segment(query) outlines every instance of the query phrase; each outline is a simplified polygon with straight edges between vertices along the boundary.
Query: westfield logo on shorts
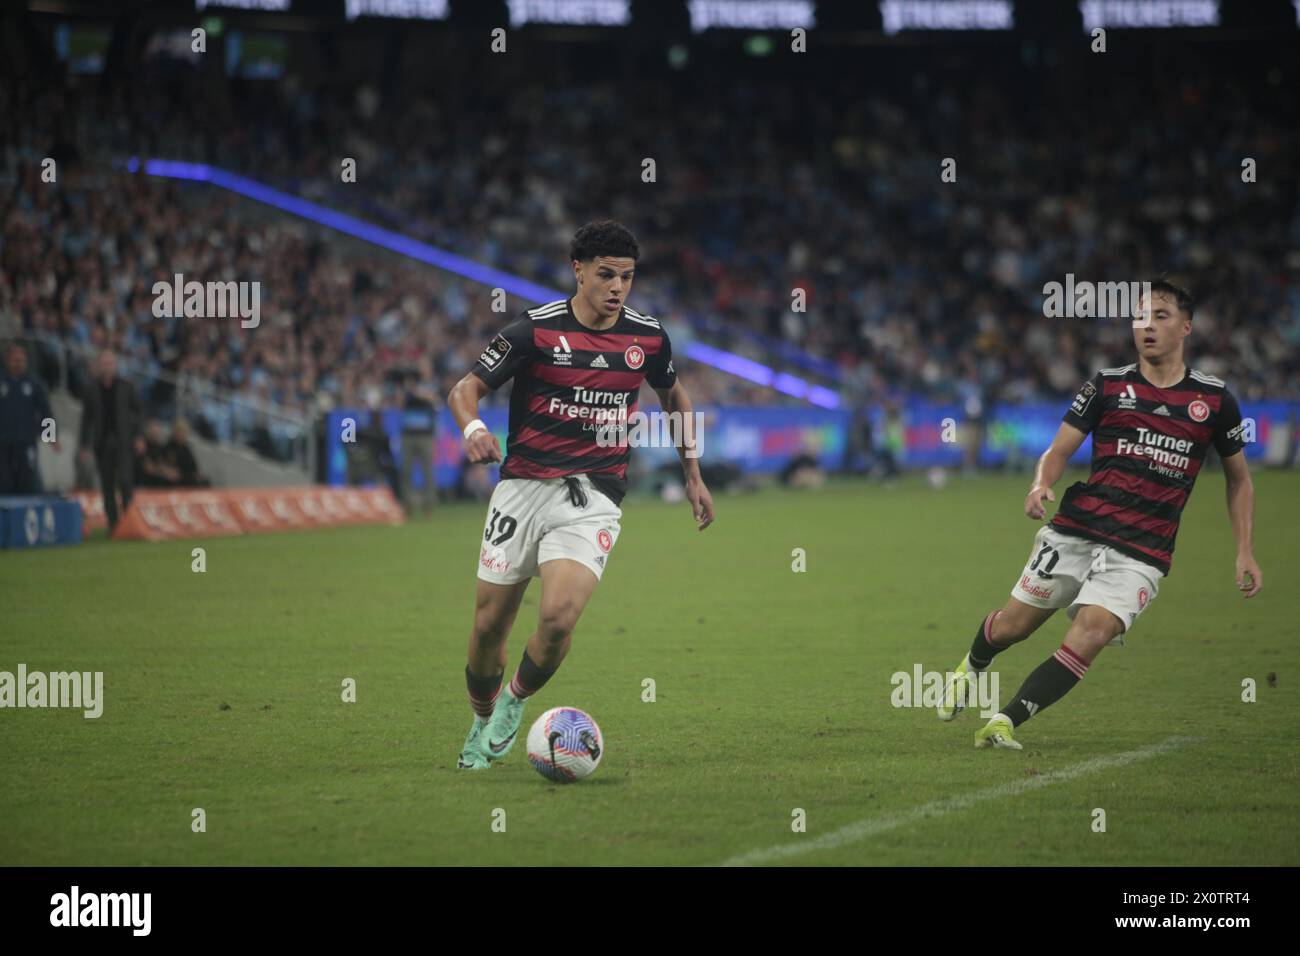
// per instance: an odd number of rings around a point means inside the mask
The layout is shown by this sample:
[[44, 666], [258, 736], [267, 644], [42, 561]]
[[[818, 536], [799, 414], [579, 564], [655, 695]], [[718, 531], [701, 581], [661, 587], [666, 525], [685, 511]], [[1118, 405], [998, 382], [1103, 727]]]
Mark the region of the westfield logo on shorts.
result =
[[505, 573], [509, 570], [510, 562], [504, 559], [504, 551], [500, 548], [490, 549], [483, 545], [480, 550], [480, 563], [482, 567], [494, 573]]
[[1033, 584], [1028, 575], [1023, 575], [1019, 584], [1020, 589], [1031, 596], [1043, 600], [1050, 600], [1053, 595], [1053, 589], [1049, 587], [1045, 587]]

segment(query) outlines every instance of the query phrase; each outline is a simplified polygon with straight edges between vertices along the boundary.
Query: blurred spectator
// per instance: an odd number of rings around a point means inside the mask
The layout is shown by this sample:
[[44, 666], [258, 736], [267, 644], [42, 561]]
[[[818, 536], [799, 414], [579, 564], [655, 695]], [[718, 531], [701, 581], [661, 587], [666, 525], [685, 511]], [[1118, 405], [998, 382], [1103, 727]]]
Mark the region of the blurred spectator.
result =
[[143, 415], [136, 388], [117, 374], [117, 359], [113, 352], [105, 350], [98, 355], [95, 365], [95, 376], [84, 389], [79, 455], [85, 461], [93, 454], [98, 470], [110, 535], [119, 521], [118, 494], [120, 489], [122, 510], [129, 509], [134, 487], [133, 454], [143, 454], [146, 442], [139, 432]]
[[816, 457], [807, 452], [802, 452], [793, 458], [783, 467], [778, 476], [781, 484], [793, 488], [820, 488], [825, 484], [826, 476]]
[[181, 488], [210, 487], [210, 480], [200, 474], [198, 463], [189, 442], [189, 425], [184, 419], [178, 418], [173, 425], [171, 435], [163, 451], [163, 457], [166, 462], [177, 474], [176, 486]]
[[367, 425], [356, 432], [356, 442], [350, 446], [349, 457], [348, 482], [355, 485], [368, 484], [377, 480], [383, 482], [392, 492], [395, 499], [401, 502], [400, 479], [390, 437], [384, 426], [382, 408], [376, 407], [371, 411]]
[[149, 421], [145, 429], [143, 448], [138, 450], [135, 456], [134, 477], [136, 487], [170, 488], [179, 485], [180, 471], [169, 463], [165, 457], [166, 437], [163, 424], [159, 420], [154, 419]]
[[[423, 383], [419, 375], [414, 374], [407, 377], [403, 398], [403, 413], [401, 439], [401, 475], [402, 503], [408, 514], [413, 514], [417, 505], [416, 474], [419, 482], [418, 504], [426, 514], [431, 510], [436, 500], [434, 465], [434, 454], [436, 434], [437, 395], [426, 379]], [[424, 359], [422, 369], [431, 378], [431, 365]]]
[[33, 495], [42, 493], [42, 484], [39, 473], [37, 446], [45, 419], [53, 419], [47, 394], [42, 383], [28, 372], [27, 351], [22, 344], [15, 342], [5, 346], [3, 367], [0, 371], [0, 495]]

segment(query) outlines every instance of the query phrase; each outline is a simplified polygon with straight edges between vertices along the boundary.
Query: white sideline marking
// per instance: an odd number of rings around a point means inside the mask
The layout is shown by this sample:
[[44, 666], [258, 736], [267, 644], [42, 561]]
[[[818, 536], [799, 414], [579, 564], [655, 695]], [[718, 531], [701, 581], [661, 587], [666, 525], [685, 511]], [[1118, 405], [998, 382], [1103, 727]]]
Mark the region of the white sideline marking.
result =
[[1051, 772], [953, 797], [932, 801], [905, 812], [851, 823], [815, 839], [798, 841], [750, 851], [727, 859], [720, 866], [744, 866], [764, 863], [838, 847], [927, 818], [941, 816], [967, 809], [977, 803], [1016, 795], [1052, 784], [1154, 757], [1196, 742], [1198, 738], [1174, 736], [1156, 744], [1114, 755], [1094, 758]]

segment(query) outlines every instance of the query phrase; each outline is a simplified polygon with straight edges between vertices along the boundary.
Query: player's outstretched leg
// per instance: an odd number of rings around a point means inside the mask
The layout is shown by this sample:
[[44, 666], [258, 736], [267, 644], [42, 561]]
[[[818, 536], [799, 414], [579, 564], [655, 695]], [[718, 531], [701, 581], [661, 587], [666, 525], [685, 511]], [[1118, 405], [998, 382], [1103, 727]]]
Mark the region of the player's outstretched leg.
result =
[[954, 719], [974, 697], [976, 675], [988, 667], [996, 655], [1013, 644], [1026, 639], [1054, 613], [1054, 609], [1034, 607], [1010, 597], [1004, 608], [989, 612], [981, 623], [970, 649], [947, 679], [937, 712], [939, 719], [949, 721]]
[[489, 761], [501, 760], [510, 752], [517, 737], [527, 699], [542, 688], [557, 670], [568, 651], [572, 632], [598, 582], [596, 575], [582, 563], [567, 559], [554, 559], [541, 564], [542, 589], [538, 628], [530, 638], [514, 676], [498, 700], [482, 739], [482, 752]]
[[506, 642], [529, 580], [508, 584], [497, 584], [481, 580], [477, 581], [475, 617], [470, 639], [465, 675], [468, 695], [474, 718], [457, 761], [458, 769], [487, 769], [491, 765], [484, 751], [484, 731], [493, 713], [506, 663]]
[[975, 748], [996, 747], [1020, 750], [1021, 746], [1014, 738], [1014, 730], [1037, 713], [1059, 700], [1080, 681], [1101, 649], [1124, 629], [1122, 623], [1113, 613], [1098, 605], [1085, 605], [1080, 608], [1062, 646], [1030, 674], [1008, 704], [975, 735]]

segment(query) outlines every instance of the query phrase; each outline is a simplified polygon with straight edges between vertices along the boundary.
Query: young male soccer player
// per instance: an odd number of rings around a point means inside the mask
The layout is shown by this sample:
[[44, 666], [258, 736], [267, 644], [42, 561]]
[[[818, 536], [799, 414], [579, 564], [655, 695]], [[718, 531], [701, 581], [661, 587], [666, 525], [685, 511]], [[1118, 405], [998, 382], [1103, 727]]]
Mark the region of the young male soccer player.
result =
[[1139, 362], [1125, 367], [1102, 370], [1077, 393], [1050, 448], [1041, 456], [1023, 509], [1034, 521], [1044, 517], [1043, 500], [1056, 501], [1051, 489], [1088, 433], [1093, 433], [1091, 477], [1068, 488], [1052, 521], [1038, 532], [1028, 561], [1005, 606], [986, 615], [969, 652], [946, 684], [938, 717], [950, 721], [962, 710], [976, 673], [987, 668], [998, 653], [1029, 636], [1057, 610], [1066, 606], [1073, 621], [1060, 648], [1030, 674], [1008, 704], [975, 734], [975, 746], [1021, 749], [1013, 730], [1076, 686], [1105, 644], [1118, 642], [1157, 594], [1160, 581], [1169, 571], [1180, 516], [1211, 443], [1220, 454], [1227, 481], [1227, 507], [1237, 544], [1236, 583], [1247, 599], [1260, 592], [1263, 577], [1252, 553], [1253, 488], [1243, 451], [1242, 422], [1238, 402], [1222, 381], [1184, 366], [1184, 340], [1192, 329], [1193, 301], [1186, 291], [1164, 280], [1150, 283], [1150, 296], [1133, 331]]
[[[713, 521], [713, 504], [694, 453], [692, 403], [674, 371], [669, 338], [657, 320], [626, 307], [640, 248], [630, 231], [614, 221], [585, 224], [573, 237], [570, 256], [577, 285], [575, 296], [526, 311], [488, 343], [475, 367], [450, 391], [449, 406], [465, 436], [465, 452], [470, 462], [501, 461], [500, 444], [477, 417], [477, 403], [492, 390], [513, 378], [506, 457], [491, 500], [480, 550], [475, 615], [469, 643], [466, 679], [474, 719], [457, 763], [461, 769], [482, 769], [509, 753], [519, 728], [526, 700], [548, 681], [566, 655], [575, 624], [596, 587], [618, 536], [630, 449], [598, 440], [600, 429], [621, 424], [633, 413], [642, 380], [654, 388], [665, 411], [680, 413], [686, 494], [701, 531]], [[506, 640], [531, 577], [542, 577], [539, 619], [512, 680], [498, 699], [507, 657]]]

